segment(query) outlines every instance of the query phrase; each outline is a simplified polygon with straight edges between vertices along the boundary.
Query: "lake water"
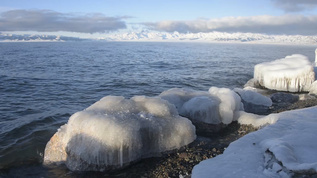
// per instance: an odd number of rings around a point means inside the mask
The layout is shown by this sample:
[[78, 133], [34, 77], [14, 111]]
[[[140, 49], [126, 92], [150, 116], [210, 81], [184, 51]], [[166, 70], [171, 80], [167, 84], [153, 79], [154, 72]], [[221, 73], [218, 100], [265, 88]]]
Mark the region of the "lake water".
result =
[[54, 170], [48, 170], [41, 166], [45, 145], [60, 126], [66, 123], [70, 115], [89, 106], [106, 95], [121, 95], [129, 98], [135, 95], [155, 96], [168, 89], [176, 87], [183, 87], [206, 91], [212, 86], [234, 88], [243, 86], [253, 75], [253, 68], [255, 64], [280, 58], [297, 53], [308, 56], [310, 60], [314, 61], [316, 46], [237, 44], [189, 43], [95, 42], [68, 42], [64, 43], [0, 43], [0, 176], [24, 175], [29, 176], [54, 174]]

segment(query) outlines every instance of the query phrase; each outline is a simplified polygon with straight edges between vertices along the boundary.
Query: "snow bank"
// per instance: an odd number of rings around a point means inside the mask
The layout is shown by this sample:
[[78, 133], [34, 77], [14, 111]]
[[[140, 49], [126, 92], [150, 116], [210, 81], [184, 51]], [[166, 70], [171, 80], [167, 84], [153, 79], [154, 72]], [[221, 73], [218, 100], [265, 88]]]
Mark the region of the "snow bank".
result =
[[311, 63], [306, 56], [298, 54], [292, 54], [294, 55], [284, 57], [286, 58], [276, 60], [271, 62], [267, 62], [258, 64], [254, 67], [254, 78], [258, 81], [260, 85], [266, 88], [280, 91], [301, 92], [305, 91], [309, 91], [311, 85], [315, 80], [314, 68]]
[[101, 171], [120, 168], [125, 166], [132, 162], [142, 158], [156, 156], [161, 152], [179, 148], [190, 143], [196, 139], [195, 128], [189, 120], [178, 115], [177, 109], [166, 101], [159, 98], [155, 98], [142, 96], [136, 96], [130, 99], [118, 96], [107, 96], [84, 110], [76, 113], [71, 116], [67, 124], [63, 125], [47, 144], [45, 149], [44, 164], [57, 163], [65, 163], [70, 170], [77, 171]]
[[179, 112], [181, 116], [187, 117], [193, 120], [203, 122], [209, 124], [217, 124], [221, 123], [225, 124], [229, 124], [235, 119], [238, 112], [242, 106], [240, 97], [236, 93], [229, 89], [223, 88], [211, 87], [208, 92], [185, 89], [175, 88], [162, 92], [159, 96], [164, 99], [175, 105]]
[[277, 114], [268, 117], [275, 118], [276, 123], [249, 134], [230, 144], [223, 154], [211, 159], [203, 161], [194, 167], [192, 174], [192, 178], [199, 177], [290, 177], [296, 175], [302, 175], [317, 174], [317, 156], [316, 152], [317, 148], [317, 137], [316, 133], [317, 125], [317, 106], [305, 109], [289, 111]]

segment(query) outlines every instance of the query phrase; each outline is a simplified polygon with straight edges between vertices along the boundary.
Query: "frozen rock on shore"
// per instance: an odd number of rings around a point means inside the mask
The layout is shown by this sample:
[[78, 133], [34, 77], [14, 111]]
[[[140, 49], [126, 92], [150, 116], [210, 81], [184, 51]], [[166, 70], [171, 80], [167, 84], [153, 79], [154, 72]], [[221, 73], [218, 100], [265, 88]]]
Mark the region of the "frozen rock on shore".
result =
[[208, 92], [185, 89], [175, 88], [162, 92], [159, 96], [164, 99], [175, 105], [181, 115], [190, 119], [196, 121], [202, 122], [208, 124], [229, 124], [236, 119], [236, 115], [241, 108], [243, 108], [240, 97], [233, 91], [227, 88], [223, 88], [211, 87]]
[[44, 164], [59, 163], [65, 163], [68, 168], [73, 171], [103, 171], [121, 168], [142, 158], [157, 156], [162, 152], [179, 148], [188, 144], [195, 140], [196, 136], [195, 132], [195, 128], [190, 121], [186, 118], [179, 116], [175, 106], [162, 99], [153, 97], [138, 96], [128, 99], [118, 96], [108, 96], [103, 98], [86, 109], [76, 113], [71, 116], [67, 124], [63, 125], [47, 144], [45, 149], [44, 158]]
[[256, 79], [261, 86], [269, 89], [281, 91], [298, 92], [305, 92], [310, 90], [311, 84], [315, 81], [315, 77], [314, 68], [310, 61], [309, 61], [307, 57], [299, 54], [294, 54], [281, 59], [279, 59], [274, 61], [257, 64], [254, 68], [254, 79]]
[[192, 178], [209, 177], [240, 177], [305, 177], [311, 175], [316, 176], [317, 172], [317, 156], [316, 152], [317, 148], [317, 134], [316, 136], [317, 122], [316, 116], [317, 114], [317, 106], [309, 108], [284, 112], [277, 114], [272, 114], [266, 117], [268, 121], [271, 116], [271, 125], [265, 127], [255, 132], [249, 134], [231, 143], [224, 152], [223, 154], [211, 159], [203, 161], [194, 167], [192, 174]]
[[267, 113], [270, 106], [272, 106], [272, 101], [270, 98], [263, 95], [254, 91], [250, 90], [246, 90], [238, 88], [235, 88], [234, 91], [239, 94], [240, 97], [244, 106], [244, 111], [257, 114], [265, 114]]

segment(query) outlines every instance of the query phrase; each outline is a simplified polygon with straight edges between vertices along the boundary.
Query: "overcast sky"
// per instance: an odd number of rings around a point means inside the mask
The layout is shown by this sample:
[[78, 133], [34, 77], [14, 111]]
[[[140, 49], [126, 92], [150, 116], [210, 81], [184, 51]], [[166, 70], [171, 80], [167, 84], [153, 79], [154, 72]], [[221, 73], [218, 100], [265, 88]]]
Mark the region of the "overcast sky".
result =
[[317, 35], [317, 0], [194, 0], [155, 0], [88, 0], [1, 0], [0, 7], [0, 31], [5, 32], [32, 32], [64, 34], [74, 33], [80, 36], [86, 34], [101, 35], [111, 32], [122, 32], [134, 30], [147, 29], [158, 31], [171, 32], [177, 31], [181, 33], [193, 32], [192, 33], [217, 31], [224, 32], [240, 32], [274, 34], [301, 35]]

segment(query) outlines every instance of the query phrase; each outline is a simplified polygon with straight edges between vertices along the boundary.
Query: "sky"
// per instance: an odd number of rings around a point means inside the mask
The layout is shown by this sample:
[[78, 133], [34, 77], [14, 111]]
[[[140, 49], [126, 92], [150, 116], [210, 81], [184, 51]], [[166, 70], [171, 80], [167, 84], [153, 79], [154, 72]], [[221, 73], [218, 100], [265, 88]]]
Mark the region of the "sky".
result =
[[119, 33], [144, 30], [149, 30], [165, 32], [194, 33], [215, 31], [232, 33], [236, 32], [251, 33], [261, 33], [271, 35], [317, 35], [317, 0], [194, 0], [120, 0], [27, 0], [1, 0], [0, 7], [0, 32], [53, 34], [77, 36], [101, 36], [110, 33]]

